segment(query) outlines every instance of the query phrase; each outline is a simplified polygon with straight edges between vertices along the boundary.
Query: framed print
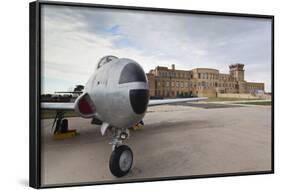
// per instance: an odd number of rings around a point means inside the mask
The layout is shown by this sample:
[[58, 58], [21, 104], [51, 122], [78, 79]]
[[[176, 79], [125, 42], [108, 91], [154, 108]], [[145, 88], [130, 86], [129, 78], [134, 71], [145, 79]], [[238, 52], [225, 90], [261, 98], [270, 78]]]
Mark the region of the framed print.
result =
[[167, 180], [274, 173], [274, 21], [274, 17], [270, 15], [261, 15], [136, 7], [41, 1], [30, 2], [30, 186], [36, 188], [58, 187]]

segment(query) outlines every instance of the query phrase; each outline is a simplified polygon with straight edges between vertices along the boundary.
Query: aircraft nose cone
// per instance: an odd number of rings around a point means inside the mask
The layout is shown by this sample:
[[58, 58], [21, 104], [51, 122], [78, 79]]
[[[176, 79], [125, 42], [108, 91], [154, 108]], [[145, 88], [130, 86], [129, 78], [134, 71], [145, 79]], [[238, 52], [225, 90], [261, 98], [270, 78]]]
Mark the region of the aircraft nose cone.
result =
[[143, 114], [146, 110], [148, 104], [149, 98], [149, 90], [145, 89], [133, 89], [135, 90], [130, 90], [129, 94], [130, 98], [130, 102], [134, 112], [137, 114]]

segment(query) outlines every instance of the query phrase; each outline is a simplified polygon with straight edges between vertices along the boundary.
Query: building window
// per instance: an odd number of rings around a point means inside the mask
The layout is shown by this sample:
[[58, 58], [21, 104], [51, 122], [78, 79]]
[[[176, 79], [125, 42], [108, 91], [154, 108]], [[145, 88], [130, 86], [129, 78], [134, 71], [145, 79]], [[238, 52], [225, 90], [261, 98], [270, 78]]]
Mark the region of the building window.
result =
[[166, 82], [166, 87], [169, 87], [169, 81]]
[[171, 85], [173, 88], [174, 86], [174, 82], [172, 80]]
[[202, 83], [202, 87], [206, 88], [204, 87], [206, 87], [206, 82], [204, 80]]
[[198, 78], [201, 79], [201, 73], [198, 73]]
[[180, 85], [182, 89], [184, 86], [182, 81]]

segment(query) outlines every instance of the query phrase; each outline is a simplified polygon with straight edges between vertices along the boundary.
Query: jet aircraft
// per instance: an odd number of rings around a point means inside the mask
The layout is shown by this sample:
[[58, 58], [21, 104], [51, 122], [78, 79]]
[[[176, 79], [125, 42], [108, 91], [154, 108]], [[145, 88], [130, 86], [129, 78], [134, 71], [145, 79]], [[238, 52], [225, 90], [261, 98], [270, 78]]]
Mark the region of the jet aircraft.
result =
[[112, 135], [112, 153], [110, 158], [109, 167], [112, 174], [117, 177], [121, 177], [127, 174], [131, 169], [133, 162], [133, 152], [128, 146], [123, 144], [123, 141], [129, 137], [129, 128], [139, 123], [143, 123], [142, 119], [145, 115], [148, 106], [152, 106], [182, 102], [187, 102], [198, 101], [208, 99], [203, 97], [199, 98], [186, 98], [150, 100], [149, 95], [149, 87], [147, 78], [145, 73], [141, 66], [134, 60], [126, 58], [119, 58], [109, 55], [100, 59], [94, 72], [90, 77], [83, 91], [74, 102], [49, 102], [41, 103], [41, 109], [55, 110], [57, 113], [54, 123], [56, 122], [56, 127], [64, 127], [68, 123], [66, 119], [63, 119], [63, 112], [69, 110], [74, 110], [77, 114], [83, 118], [91, 118], [93, 124], [98, 124], [102, 135], [108, 133]]

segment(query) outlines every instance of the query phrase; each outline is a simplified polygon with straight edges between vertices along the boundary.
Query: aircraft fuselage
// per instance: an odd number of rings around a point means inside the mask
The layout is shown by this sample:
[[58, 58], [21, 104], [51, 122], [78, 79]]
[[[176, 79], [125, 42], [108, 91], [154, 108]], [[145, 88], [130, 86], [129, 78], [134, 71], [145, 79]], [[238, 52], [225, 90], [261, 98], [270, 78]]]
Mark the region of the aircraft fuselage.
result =
[[[144, 116], [147, 108], [149, 97], [149, 87], [145, 73], [140, 65], [133, 60], [125, 58], [117, 59], [119, 58], [114, 58], [107, 62], [101, 60], [94, 74], [91, 76], [86, 84], [84, 92], [75, 102], [77, 108], [76, 111], [84, 118], [95, 117], [104, 122], [108, 123], [110, 126], [118, 128], [128, 128], [138, 123]], [[85, 114], [82, 109], [79, 109], [79, 101], [84, 97], [91, 111]]]

